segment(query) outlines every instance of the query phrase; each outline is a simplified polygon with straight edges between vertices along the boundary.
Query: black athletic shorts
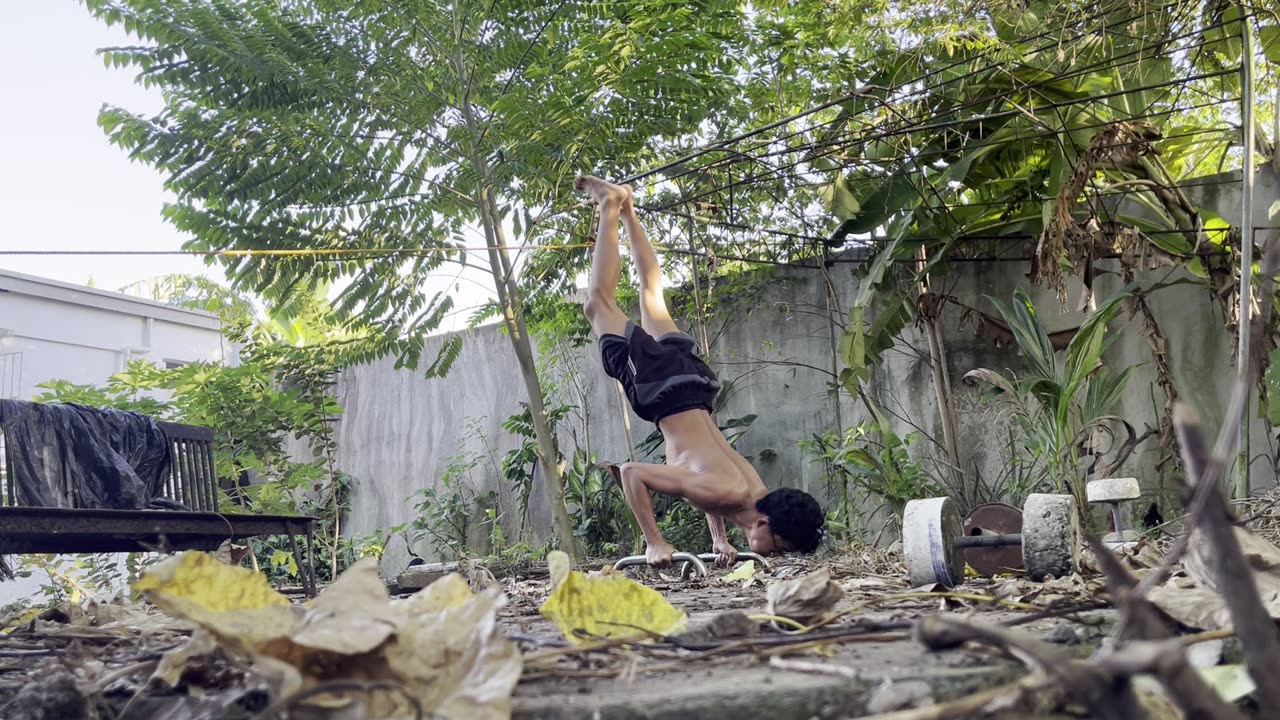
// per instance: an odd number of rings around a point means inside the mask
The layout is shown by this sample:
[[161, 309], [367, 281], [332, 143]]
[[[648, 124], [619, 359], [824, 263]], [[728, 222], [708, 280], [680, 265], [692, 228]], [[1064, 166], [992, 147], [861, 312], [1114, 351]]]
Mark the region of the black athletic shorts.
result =
[[666, 417], [689, 410], [701, 408], [713, 414], [715, 400], [721, 388], [716, 374], [694, 352], [696, 345], [692, 338], [681, 332], [668, 333], [656, 339], [633, 322], [628, 322], [625, 337], [612, 334], [603, 335], [599, 340], [602, 363], [607, 374], [620, 382], [633, 409], [640, 418], [655, 423]]

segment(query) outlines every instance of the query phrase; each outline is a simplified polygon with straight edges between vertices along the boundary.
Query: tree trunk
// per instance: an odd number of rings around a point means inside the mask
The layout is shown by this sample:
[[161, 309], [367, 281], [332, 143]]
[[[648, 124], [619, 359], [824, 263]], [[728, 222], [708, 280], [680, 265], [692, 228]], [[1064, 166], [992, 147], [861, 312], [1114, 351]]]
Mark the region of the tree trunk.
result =
[[[468, 96], [465, 91], [458, 106], [473, 140], [469, 159], [480, 180], [476, 200], [487, 245], [491, 272], [502, 313], [520, 368], [526, 389], [537, 446], [537, 454], [544, 473], [544, 482], [552, 516], [553, 528], [562, 550], [576, 563], [581, 560], [564, 496], [564, 484], [556, 445], [545, 410], [544, 398], [522, 312], [519, 291], [506, 247], [497, 204], [493, 195], [490, 171], [483, 150], [479, 145], [479, 124]], [[459, 44], [454, 60], [460, 87], [469, 88], [470, 82], [465, 59]], [[462, 23], [458, 7], [455, 3], [453, 20], [458, 38], [462, 37]]]
[[551, 512], [554, 531], [561, 548], [577, 563], [581, 560], [565, 499], [563, 476], [555, 440], [552, 434], [545, 409], [544, 398], [536, 368], [532, 349], [520, 307], [520, 297], [506, 252], [501, 228], [491, 190], [486, 187], [480, 190], [479, 204], [490, 260], [490, 267], [504, 320], [517, 358], [527, 394], [537, 445], [537, 455], [544, 472], [544, 483]]
[[[924, 320], [926, 336], [930, 352], [930, 363], [936, 400], [941, 421], [945, 448], [951, 467], [952, 487], [966, 495], [958, 448], [956, 416], [951, 402], [953, 397], [942, 336], [934, 318], [925, 312]], [[922, 297], [930, 293], [930, 280], [928, 274], [922, 274], [919, 283], [919, 290]], [[917, 267], [922, 271], [926, 266], [926, 255], [922, 246], [917, 253]]]

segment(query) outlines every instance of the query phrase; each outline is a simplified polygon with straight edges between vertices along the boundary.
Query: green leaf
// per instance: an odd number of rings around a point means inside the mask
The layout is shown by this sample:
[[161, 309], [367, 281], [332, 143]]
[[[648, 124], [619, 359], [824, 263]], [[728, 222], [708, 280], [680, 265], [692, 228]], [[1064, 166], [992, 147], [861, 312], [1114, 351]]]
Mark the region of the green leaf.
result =
[[1084, 321], [1066, 349], [1066, 362], [1062, 392], [1057, 411], [1061, 421], [1065, 424], [1068, 407], [1098, 365], [1104, 348], [1104, 340], [1108, 325], [1123, 306], [1122, 302], [1130, 297], [1138, 287], [1136, 283], [1131, 283], [1112, 296]]
[[822, 194], [826, 210], [838, 218], [847, 220], [856, 216], [860, 212], [861, 206], [849, 188], [844, 173], [837, 173], [834, 180], [822, 189]]
[[1280, 349], [1271, 351], [1264, 380], [1267, 388], [1267, 406], [1266, 411], [1268, 422], [1274, 426], [1280, 425]]
[[1259, 31], [1259, 44], [1262, 51], [1269, 62], [1280, 65], [1280, 26], [1273, 25], [1262, 27]]
[[1014, 290], [1013, 301], [1008, 307], [993, 298], [988, 298], [1011, 329], [1016, 343], [1038, 378], [1048, 379], [1056, 376], [1056, 360], [1048, 335], [1040, 321], [1037, 310], [1027, 294], [1021, 288]]

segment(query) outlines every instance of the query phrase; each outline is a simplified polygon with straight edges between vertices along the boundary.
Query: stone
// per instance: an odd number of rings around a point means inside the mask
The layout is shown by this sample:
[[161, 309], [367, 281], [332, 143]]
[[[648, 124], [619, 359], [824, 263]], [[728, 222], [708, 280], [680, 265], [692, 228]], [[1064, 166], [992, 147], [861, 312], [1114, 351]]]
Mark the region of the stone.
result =
[[397, 579], [397, 586], [402, 591], [415, 591], [424, 588], [448, 574], [460, 571], [458, 562], [437, 562], [413, 565], [404, 570]]

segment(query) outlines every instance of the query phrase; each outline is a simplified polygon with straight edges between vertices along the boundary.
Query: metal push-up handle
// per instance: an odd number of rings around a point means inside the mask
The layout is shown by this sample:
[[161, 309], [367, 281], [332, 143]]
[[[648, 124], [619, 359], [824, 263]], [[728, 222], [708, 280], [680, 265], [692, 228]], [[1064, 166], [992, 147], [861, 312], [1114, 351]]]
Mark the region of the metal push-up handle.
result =
[[[746, 552], [738, 552], [735, 564], [749, 560], [753, 560], [762, 565], [766, 569], [770, 569], [771, 565], [767, 559], [756, 553], [748, 551]], [[702, 553], [697, 556], [705, 562], [714, 562], [718, 556], [716, 553]]]
[[[759, 563], [767, 570], [771, 567], [767, 559], [755, 552], [739, 552], [734, 564], [738, 564], [748, 560], [753, 560]], [[704, 562], [714, 562], [719, 556], [715, 553], [701, 553], [697, 557]], [[688, 579], [690, 572], [690, 564], [686, 562], [682, 565], [681, 572], [681, 580]]]
[[[672, 555], [673, 562], [683, 562], [687, 565], [692, 564], [704, 578], [708, 573], [705, 563], [697, 556], [689, 553], [681, 552], [677, 552]], [[647, 560], [645, 555], [633, 555], [621, 559], [615, 563], [614, 570], [620, 570], [626, 567], [638, 565], [647, 565]]]

